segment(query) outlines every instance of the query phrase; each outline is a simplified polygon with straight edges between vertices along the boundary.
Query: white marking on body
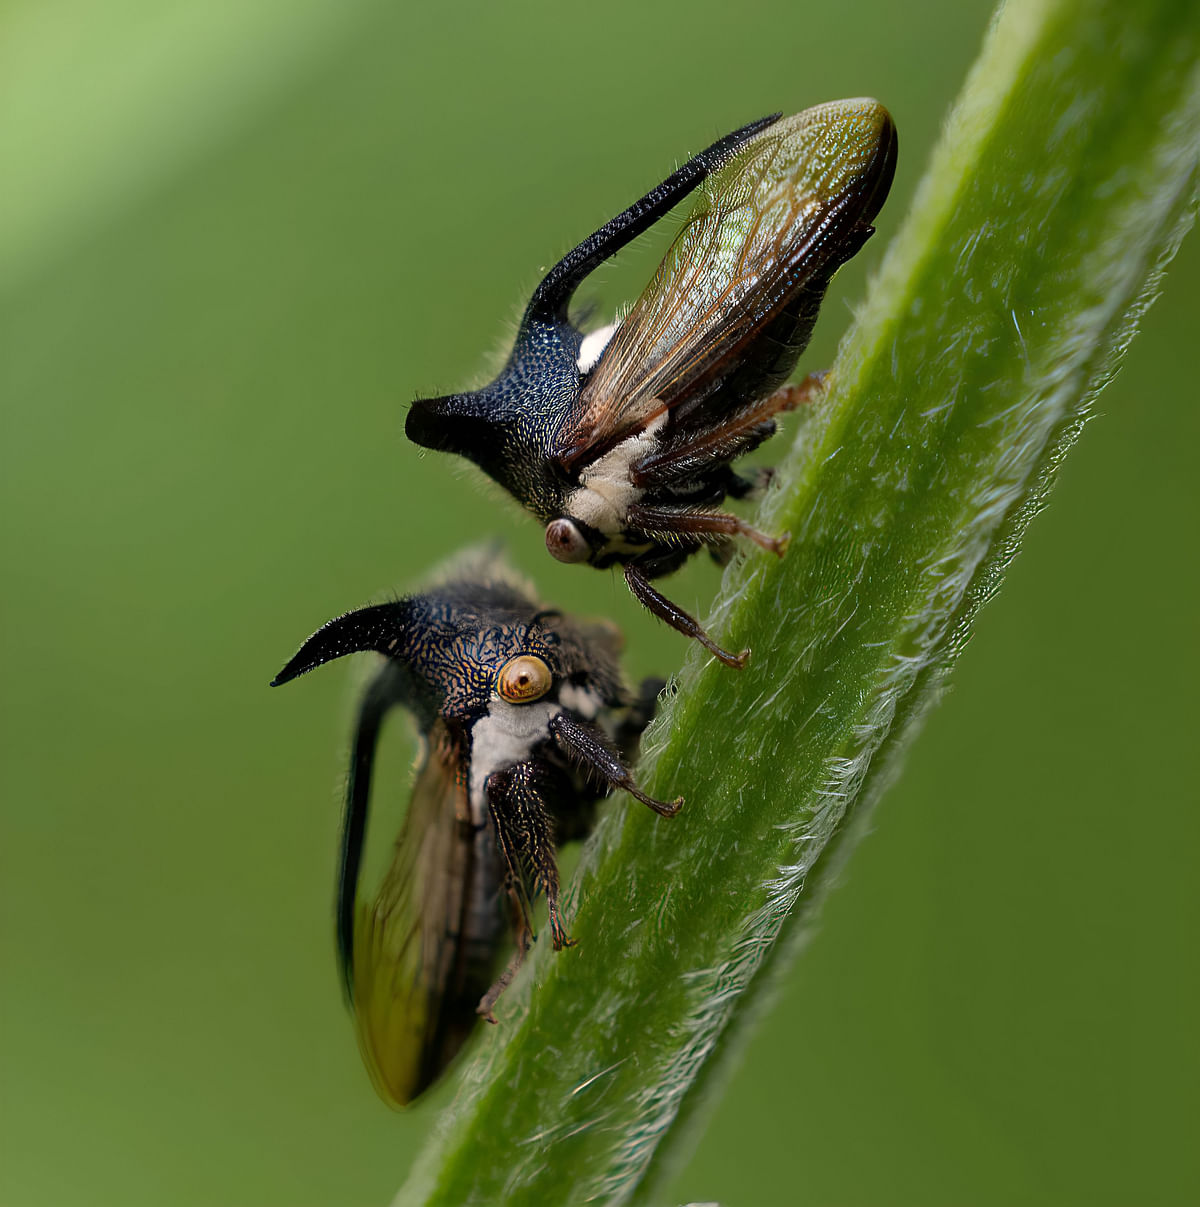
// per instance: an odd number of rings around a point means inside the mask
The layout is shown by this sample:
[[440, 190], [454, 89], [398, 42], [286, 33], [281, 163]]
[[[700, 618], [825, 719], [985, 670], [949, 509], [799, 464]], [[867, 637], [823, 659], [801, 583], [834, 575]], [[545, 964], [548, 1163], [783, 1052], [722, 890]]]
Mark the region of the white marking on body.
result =
[[598, 362], [604, 350], [620, 325], [619, 320], [584, 336], [579, 351], [577, 359], [577, 368], [582, 375], [591, 371]]
[[564, 683], [559, 690], [559, 702], [564, 706], [587, 720], [593, 720], [598, 714], [602, 705], [602, 701], [599, 695], [594, 690], [568, 683]]
[[[643, 492], [632, 484], [631, 467], [656, 449], [658, 432], [666, 422], [667, 415], [664, 410], [640, 431], [628, 437], [585, 469], [580, 476], [580, 485], [568, 496], [564, 510], [567, 516], [589, 525], [611, 539], [620, 535], [625, 526], [629, 507], [640, 500]], [[609, 548], [615, 547], [610, 539]]]
[[492, 773], [525, 761], [536, 744], [547, 737], [549, 721], [562, 709], [557, 703], [547, 701], [521, 705], [510, 704], [494, 693], [489, 703], [488, 713], [472, 728], [472, 739], [469, 795], [473, 825], [481, 825], [487, 820], [486, 780]]

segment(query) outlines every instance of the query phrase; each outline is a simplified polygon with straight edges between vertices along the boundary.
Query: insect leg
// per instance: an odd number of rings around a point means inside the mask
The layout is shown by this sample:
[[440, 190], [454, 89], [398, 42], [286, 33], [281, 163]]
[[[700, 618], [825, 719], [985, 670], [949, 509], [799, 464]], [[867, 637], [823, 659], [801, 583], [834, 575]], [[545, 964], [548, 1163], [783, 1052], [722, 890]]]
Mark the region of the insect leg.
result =
[[735, 655], [716, 644], [694, 618], [656, 591], [642, 572], [630, 562], [624, 565], [625, 580], [636, 599], [653, 614], [681, 633], [698, 641], [724, 664], [735, 669], [743, 669], [750, 657], [750, 649], [745, 649]]
[[532, 939], [532, 933], [519, 906], [514, 906], [514, 927], [516, 934], [516, 949], [505, 969], [481, 999], [476, 1009], [476, 1013], [492, 1024], [498, 1023], [493, 1011], [499, 998], [512, 981], [526, 958]]
[[828, 386], [829, 371], [820, 371], [809, 374], [798, 383], [785, 384], [746, 410], [735, 415], [729, 429], [739, 432], [747, 431], [775, 415], [792, 411], [813, 403], [824, 393]]
[[555, 855], [552, 818], [546, 808], [539, 786], [540, 768], [536, 761], [530, 760], [493, 773], [486, 781], [487, 801], [499, 847], [507, 865], [507, 890], [514, 909], [517, 950], [505, 971], [480, 1002], [478, 1012], [490, 1020], [492, 1008], [519, 968], [532, 937], [528, 903], [541, 892], [546, 896], [554, 950], [573, 945], [561, 921], [558, 898], [559, 884]]
[[633, 468], [632, 477], [635, 484], [641, 487], [689, 475], [699, 465], [709, 464], [715, 460], [729, 460], [751, 450], [775, 430], [773, 425], [756, 432], [775, 415], [793, 410], [813, 402], [826, 388], [828, 372], [811, 373], [800, 383], [784, 385], [756, 403], [727, 417], [725, 421], [703, 428], [676, 444], [670, 444]]
[[353, 1001], [353, 952], [355, 903], [367, 823], [372, 773], [378, 739], [383, 719], [391, 707], [404, 702], [403, 681], [392, 662], [386, 662], [368, 683], [360, 700], [353, 735], [349, 769], [347, 777], [339, 852], [335, 907], [335, 928], [338, 959], [346, 1001]]
[[713, 513], [650, 507], [635, 503], [628, 508], [627, 519], [629, 524], [650, 534], [670, 534], [712, 536], [744, 535], [766, 551], [782, 556], [790, 543], [790, 533], [777, 538], [767, 536], [738, 517], [728, 513], [718, 512]]
[[506, 783], [502, 773], [494, 773], [487, 782], [488, 809], [505, 870], [504, 888], [509, 901], [513, 929], [519, 940], [522, 934], [526, 936], [526, 946], [536, 935], [533, 929], [531, 892], [525, 873], [521, 851], [517, 846], [505, 799]]
[[678, 797], [670, 802], [660, 801], [643, 793], [636, 785], [631, 774], [621, 761], [608, 747], [601, 734], [590, 725], [575, 720], [568, 713], [559, 713], [549, 721], [550, 732], [565, 750], [578, 764], [594, 773], [613, 787], [623, 789], [662, 816], [669, 817], [675, 815], [683, 805], [683, 797]]

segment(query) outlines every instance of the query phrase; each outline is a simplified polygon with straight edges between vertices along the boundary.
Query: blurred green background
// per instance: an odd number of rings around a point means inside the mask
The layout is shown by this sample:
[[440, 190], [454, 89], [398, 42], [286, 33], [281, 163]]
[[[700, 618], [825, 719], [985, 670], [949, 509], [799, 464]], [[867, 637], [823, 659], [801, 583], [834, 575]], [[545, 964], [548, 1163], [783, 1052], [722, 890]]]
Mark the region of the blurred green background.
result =
[[[3, 542], [3, 979], [0, 1204], [379, 1205], [395, 1190], [452, 1085], [402, 1116], [377, 1102], [359, 1062], [333, 974], [329, 913], [347, 676], [332, 670], [277, 693], [266, 682], [315, 625], [391, 586], [411, 586], [445, 554], [495, 531], [555, 603], [615, 617], [628, 630], [631, 673], [670, 672], [685, 648], [638, 611], [619, 582], [546, 559], [537, 526], [401, 436], [406, 401], [464, 386], [483, 373], [542, 268], [710, 139], [763, 112], [867, 93], [889, 105], [901, 131], [900, 171], [876, 241], [837, 279], [806, 366], [827, 364], [870, 270], [905, 211], [931, 144], [987, 28], [986, 3], [766, 3], [403, 6], [342, 0], [11, 0], [0, 7], [0, 376]], [[783, 982], [667, 1199], [772, 1204], [1184, 1204], [1198, 1185], [1196, 895], [1197, 470], [1200, 424], [1192, 359], [1200, 307], [1200, 242], [1193, 236], [996, 602], [826, 913], [822, 933]], [[638, 287], [664, 243], [658, 237], [588, 286], [603, 311]], [[703, 610], [717, 575], [697, 565], [673, 583], [673, 597]], [[1022, 862], [1002, 862], [995, 836], [1019, 827]]]

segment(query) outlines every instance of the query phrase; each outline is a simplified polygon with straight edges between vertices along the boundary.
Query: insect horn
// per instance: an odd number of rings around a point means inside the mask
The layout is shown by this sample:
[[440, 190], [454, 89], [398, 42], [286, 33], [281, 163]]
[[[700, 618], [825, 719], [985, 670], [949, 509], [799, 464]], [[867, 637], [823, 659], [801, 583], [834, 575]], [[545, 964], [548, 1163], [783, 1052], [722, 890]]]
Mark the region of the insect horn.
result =
[[520, 460], [521, 435], [555, 423], [580, 390], [578, 357], [583, 335], [569, 320], [569, 303], [584, 278], [654, 224], [728, 159], [738, 146], [780, 118], [777, 113], [748, 124], [718, 140], [573, 249], [548, 272], [534, 292], [523, 317], [508, 363], [493, 383], [477, 391], [414, 401], [404, 425], [407, 437], [420, 446], [467, 457], [512, 490], [513, 468]]
[[526, 312], [524, 327], [532, 321], [568, 323], [568, 306], [578, 287], [589, 274], [655, 223], [702, 182], [712, 171], [721, 166], [742, 143], [779, 120], [781, 114], [775, 113], [749, 123], [718, 140], [688, 161], [653, 189], [586, 239], [565, 256], [550, 270], [534, 292]]
[[372, 651], [405, 658], [409, 647], [409, 624], [413, 611], [407, 600], [371, 606], [348, 613], [328, 622], [308, 639], [271, 682], [271, 686], [279, 686], [327, 662], [355, 652]]

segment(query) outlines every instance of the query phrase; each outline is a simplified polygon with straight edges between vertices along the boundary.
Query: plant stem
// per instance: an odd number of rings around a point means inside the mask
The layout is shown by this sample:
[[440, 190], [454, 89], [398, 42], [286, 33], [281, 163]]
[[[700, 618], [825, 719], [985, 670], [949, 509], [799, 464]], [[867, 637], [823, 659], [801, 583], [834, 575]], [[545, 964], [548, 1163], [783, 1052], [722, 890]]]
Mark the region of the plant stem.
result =
[[[687, 796], [685, 811], [670, 823], [623, 804], [613, 809], [588, 847], [571, 895], [578, 948], [555, 955], [543, 943], [462, 1075], [462, 1090], [398, 1201], [439, 1204], [624, 1202], [659, 1185], [720, 1066], [765, 976], [812, 926], [815, 908], [969, 634], [980, 606], [993, 594], [1099, 391], [1110, 379], [1195, 212], [1200, 115], [1200, 8], [1188, 0], [1150, 0], [1137, 6], [1081, 0], [1022, 0], [1001, 12], [904, 225], [835, 364], [833, 388], [806, 423], [759, 525], [795, 535], [786, 560], [751, 555], [729, 569], [710, 629], [730, 648], [753, 647], [754, 662], [740, 675], [691, 653], [673, 698], [648, 736], [643, 780], [652, 793]], [[1016, 860], [1024, 838], [1009, 833]]]

